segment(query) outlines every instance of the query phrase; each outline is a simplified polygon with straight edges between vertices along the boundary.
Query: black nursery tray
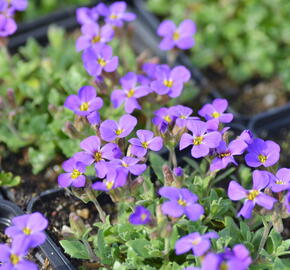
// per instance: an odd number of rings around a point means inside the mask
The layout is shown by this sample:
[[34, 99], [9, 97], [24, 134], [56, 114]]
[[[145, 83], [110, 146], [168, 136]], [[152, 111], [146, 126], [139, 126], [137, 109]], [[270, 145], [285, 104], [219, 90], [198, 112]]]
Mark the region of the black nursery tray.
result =
[[[76, 270], [72, 265], [62, 253], [60, 250], [51, 239], [47, 234], [46, 242], [42, 245], [41, 245], [35, 255], [40, 264], [44, 264], [46, 258], [48, 259], [53, 269], [58, 270]], [[0, 232], [4, 232], [5, 228], [11, 225], [11, 220], [15, 217], [24, 214], [17, 205], [11, 202], [1, 199], [0, 200]]]

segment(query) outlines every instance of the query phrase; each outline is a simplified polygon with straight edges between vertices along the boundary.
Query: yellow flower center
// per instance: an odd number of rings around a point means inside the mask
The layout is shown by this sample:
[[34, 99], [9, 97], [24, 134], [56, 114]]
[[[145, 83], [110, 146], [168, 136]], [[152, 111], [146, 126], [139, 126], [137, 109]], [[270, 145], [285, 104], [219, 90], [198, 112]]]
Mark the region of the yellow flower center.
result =
[[196, 136], [193, 141], [193, 144], [196, 145], [200, 145], [201, 144], [203, 140], [203, 136]]
[[10, 256], [10, 260], [13, 265], [15, 265], [19, 263], [20, 261], [20, 257], [15, 254], [11, 254]]
[[102, 160], [102, 153], [100, 152], [96, 152], [94, 157], [96, 162], [98, 162]]
[[277, 184], [281, 185], [286, 184], [281, 180], [277, 180], [276, 183]]
[[186, 206], [187, 205], [186, 201], [181, 198], [181, 199], [178, 200], [178, 204], [182, 206]]
[[177, 41], [178, 39], [179, 41], [180, 35], [176, 30], [173, 34], [173, 40]]
[[98, 64], [103, 67], [106, 66], [106, 61], [104, 59], [100, 58], [98, 58]]
[[165, 79], [163, 82], [163, 84], [167, 87], [171, 88], [173, 85], [173, 80], [170, 79], [170, 80]]
[[148, 148], [149, 144], [148, 142], [142, 142], [142, 146], [146, 149]]
[[261, 163], [265, 163], [267, 161], [267, 157], [264, 155], [260, 154], [258, 157], [258, 159], [259, 159]]
[[180, 119], [186, 119], [186, 116], [182, 115], [181, 114]]
[[228, 270], [229, 268], [227, 264], [223, 262], [220, 266], [220, 270]]
[[82, 173], [76, 169], [74, 169], [71, 174], [71, 178], [75, 179], [81, 175]]
[[196, 245], [200, 243], [201, 241], [201, 237], [199, 237], [197, 238], [192, 241], [192, 245]]
[[123, 162], [122, 161], [122, 166], [126, 168], [130, 166], [126, 163], [124, 162]]
[[114, 14], [111, 14], [110, 17], [110, 19], [114, 19], [113, 20], [118, 18], [118, 16]]
[[166, 115], [163, 119], [168, 123], [170, 123], [172, 120], [170, 116], [168, 115]]
[[115, 135], [119, 135], [123, 133], [122, 132], [125, 130], [121, 129], [117, 129], [115, 133], [117, 134]]
[[89, 108], [89, 103], [87, 102], [85, 102], [81, 104], [80, 109], [82, 111], [87, 111]]
[[247, 196], [247, 199], [252, 200], [253, 200], [258, 196], [260, 192], [257, 190], [251, 190]]
[[95, 36], [94, 36], [92, 40], [92, 43], [96, 43], [100, 42], [101, 38], [101, 36], [99, 35]]
[[24, 233], [24, 234], [29, 235], [30, 235], [32, 231], [31, 230], [30, 228], [26, 227], [22, 230]]
[[135, 92], [135, 90], [134, 89], [130, 89], [127, 93], [127, 97], [130, 98], [134, 96]]
[[110, 190], [113, 188], [114, 182], [110, 181], [106, 182], [106, 187], [109, 191]]
[[217, 112], [213, 112], [211, 116], [214, 118], [218, 118], [220, 115], [221, 114]]
[[229, 152], [224, 152], [226, 153], [222, 153], [217, 156], [220, 158], [222, 158], [230, 156], [232, 154]]
[[141, 216], [141, 220], [144, 221], [147, 217], [147, 215], [146, 214], [142, 214]]

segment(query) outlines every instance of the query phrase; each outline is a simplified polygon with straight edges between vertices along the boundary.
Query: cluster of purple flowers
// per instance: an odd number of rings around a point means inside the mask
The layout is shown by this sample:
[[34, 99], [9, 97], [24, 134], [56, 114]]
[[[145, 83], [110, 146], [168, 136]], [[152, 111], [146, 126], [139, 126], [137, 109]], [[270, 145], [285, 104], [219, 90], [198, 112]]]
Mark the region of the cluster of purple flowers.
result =
[[92, 185], [92, 189], [108, 191], [125, 185], [130, 174], [136, 176], [141, 175], [147, 168], [142, 159], [146, 154], [148, 150], [158, 151], [162, 148], [163, 144], [161, 137], [154, 137], [153, 131], [145, 130], [138, 130], [137, 133], [138, 138], [129, 139], [131, 151], [130, 155], [124, 155], [119, 144], [132, 132], [138, 122], [135, 117], [128, 114], [122, 116], [118, 122], [111, 120], [106, 120], [101, 123], [99, 129], [100, 133], [100, 137], [96, 136], [91, 136], [83, 140], [79, 145], [83, 151], [77, 153], [71, 158], [63, 163], [63, 168], [66, 173], [59, 175], [58, 180], [60, 186], [65, 187], [73, 186], [74, 187], [84, 187], [86, 183], [85, 171], [87, 166], [94, 164], [97, 177], [101, 179], [105, 178], [103, 182], [97, 182]]
[[28, 2], [27, 0], [0, 0], [0, 37], [6, 37], [13, 34], [17, 29], [17, 25], [13, 18], [15, 14], [15, 12], [19, 11], [23, 11], [27, 8]]
[[[242, 270], [247, 270], [250, 265], [252, 261], [248, 250], [244, 245], [240, 244], [234, 246], [232, 250], [228, 248], [226, 248], [224, 252], [216, 254], [211, 252], [206, 255], [202, 260], [202, 264], [201, 268], [195, 267], [188, 267], [183, 270], [222, 270], [220, 269], [235, 270], [237, 269]], [[196, 238], [195, 241], [197, 241]]]
[[[95, 77], [101, 75], [105, 72], [107, 73], [114, 72], [118, 66], [118, 57], [112, 55], [112, 48], [107, 43], [111, 41], [115, 34], [114, 28], [123, 26], [124, 22], [129, 22], [134, 20], [136, 16], [132, 13], [126, 12], [127, 4], [122, 1], [114, 3], [108, 7], [103, 2], [92, 8], [83, 7], [78, 9], [76, 13], [78, 22], [82, 25], [81, 30], [82, 35], [78, 39], [76, 43], [77, 51], [83, 51], [82, 57], [85, 68], [90, 75]], [[103, 17], [104, 25], [98, 24], [98, 20]]]
[[30, 248], [35, 248], [41, 245], [45, 242], [46, 238], [44, 231], [48, 225], [48, 221], [40, 213], [36, 212], [37, 213], [28, 214], [16, 217], [12, 219], [12, 225], [5, 230], [5, 234], [12, 239], [11, 245], [7, 244], [0, 244], [0, 269], [13, 270], [36, 270], [39, 268], [35, 264], [25, 259], [28, 253]]
[[[147, 168], [146, 160], [148, 151], [159, 151], [165, 144], [168, 148], [179, 145], [179, 151], [191, 146], [191, 157], [196, 158], [207, 157], [210, 162], [209, 169], [212, 175], [232, 164], [237, 165], [243, 154], [245, 162], [249, 167], [256, 168], [263, 166], [267, 168], [276, 164], [280, 155], [280, 146], [274, 142], [255, 138], [249, 130], [245, 130], [237, 137], [228, 142], [228, 127], [223, 126], [233, 121], [233, 114], [227, 112], [228, 100], [217, 98], [210, 104], [206, 104], [197, 112], [199, 116], [194, 116], [191, 108], [181, 105], [162, 107], [155, 112], [152, 122], [155, 127], [153, 131], [142, 129], [136, 130], [136, 137], [127, 139], [137, 126], [138, 120], [132, 113], [136, 110], [141, 110], [146, 96], [163, 95], [175, 98], [181, 95], [185, 83], [190, 80], [190, 72], [183, 66], [172, 67], [148, 62], [142, 65], [142, 74], [130, 72], [120, 78], [120, 88], [112, 91], [110, 98], [114, 109], [124, 105], [125, 113], [118, 120], [106, 119], [102, 121], [98, 111], [103, 105], [103, 100], [97, 96], [95, 88], [91, 86], [83, 86], [76, 95], [72, 95], [67, 98], [65, 106], [81, 117], [86, 117], [90, 124], [94, 126], [97, 135], [88, 137], [80, 143], [81, 150], [63, 164], [64, 173], [58, 176], [59, 186], [81, 188], [90, 185], [92, 189], [107, 192], [113, 196], [118, 192], [113, 189], [121, 188], [128, 184], [132, 185], [134, 178], [143, 174]], [[114, 38], [116, 27], [122, 27], [125, 21], [133, 21], [136, 15], [126, 12], [126, 3], [117, 2], [108, 7], [102, 3], [92, 8], [82, 8], [77, 11], [77, 19], [82, 25], [82, 35], [77, 42], [77, 51], [83, 51], [82, 57], [86, 71], [98, 80], [106, 77], [108, 72], [114, 72], [118, 66], [118, 57], [113, 55], [112, 48], [106, 44]], [[229, 182], [228, 195], [231, 200], [236, 201], [244, 199], [244, 204], [238, 215], [249, 219], [256, 204], [271, 210], [278, 199], [270, 194], [277, 192], [288, 191], [284, 199], [285, 208], [290, 209], [290, 169], [282, 168], [275, 175], [267, 171], [257, 170], [253, 171], [253, 187], [248, 190], [235, 181]], [[242, 245], [237, 245], [218, 254], [211, 252], [211, 239], [218, 238], [218, 234], [214, 232], [201, 233], [193, 232], [180, 238], [174, 246], [177, 255], [192, 251], [194, 256], [201, 256], [202, 265], [200, 270], [217, 269], [247, 269], [252, 260], [247, 249]], [[205, 215], [205, 209], [198, 202], [198, 197], [187, 188], [167, 184], [159, 190], [159, 195], [166, 199], [161, 206], [162, 213], [174, 219], [184, 216], [194, 222], [200, 220]], [[163, 50], [169, 50], [174, 48], [187, 49], [194, 45], [193, 35], [197, 29], [191, 20], [186, 20], [177, 27], [170, 21], [162, 22], [157, 33], [164, 38], [160, 45]], [[154, 218], [150, 211], [138, 203], [128, 219], [131, 224], [138, 225], [154, 224]], [[98, 180], [90, 184], [85, 175], [87, 167], [93, 165]], [[174, 164], [172, 178], [183, 178], [183, 170]], [[101, 25], [97, 23], [101, 16], [106, 24]], [[200, 269], [193, 266], [186, 269]]]

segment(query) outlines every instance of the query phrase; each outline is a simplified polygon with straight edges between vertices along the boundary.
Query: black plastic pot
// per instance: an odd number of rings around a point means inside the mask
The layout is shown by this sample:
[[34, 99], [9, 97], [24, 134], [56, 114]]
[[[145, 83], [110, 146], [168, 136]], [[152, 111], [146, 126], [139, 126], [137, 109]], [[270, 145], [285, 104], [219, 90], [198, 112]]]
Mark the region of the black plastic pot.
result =
[[290, 104], [286, 105], [286, 106], [268, 111], [268, 112], [261, 114], [253, 118], [249, 124], [249, 129], [253, 132], [258, 136], [265, 138], [268, 136], [275, 136], [280, 135], [281, 129], [290, 129]]
[[[54, 243], [48, 235], [45, 243], [39, 247], [39, 252], [36, 253], [37, 258], [40, 262], [44, 262], [45, 258], [49, 260], [51, 266], [56, 270], [76, 270], [73, 266], [61, 252], [60, 250]], [[11, 225], [11, 221], [14, 217], [25, 214], [19, 209], [18, 206], [11, 202], [4, 200], [0, 200], [0, 231], [4, 231], [5, 228]]]

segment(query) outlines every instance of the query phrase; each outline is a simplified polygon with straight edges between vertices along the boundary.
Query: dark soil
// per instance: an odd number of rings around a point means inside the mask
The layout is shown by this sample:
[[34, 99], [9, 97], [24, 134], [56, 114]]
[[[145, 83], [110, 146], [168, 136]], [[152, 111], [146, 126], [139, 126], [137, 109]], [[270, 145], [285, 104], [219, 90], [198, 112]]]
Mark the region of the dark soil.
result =
[[[87, 226], [91, 226], [95, 223], [100, 221], [97, 211], [92, 203], [86, 204], [62, 190], [45, 196], [36, 201], [33, 207], [33, 212], [38, 211], [44, 214], [49, 221], [49, 225], [47, 230], [50, 236], [57, 245], [60, 240], [64, 239], [64, 234], [62, 231], [64, 226], [70, 226], [69, 222], [69, 218], [70, 213], [74, 213], [81, 217], [83, 222]], [[100, 203], [104, 211], [109, 214], [114, 212], [114, 206], [108, 196], [100, 196], [99, 204]], [[79, 267], [85, 265], [89, 269], [95, 269], [95, 265], [90, 263], [86, 260], [76, 260], [72, 259], [67, 255], [68, 259], [72, 262], [75, 267]], [[92, 233], [97, 233], [96, 229], [93, 229]]]
[[239, 83], [232, 80], [223, 72], [221, 67], [207, 68], [204, 72], [208, 79], [210, 84], [213, 88], [217, 89], [223, 97], [228, 99], [230, 106], [236, 111], [241, 114], [250, 115], [254, 115], [263, 112], [267, 111], [272, 108], [282, 106], [286, 104], [290, 101], [290, 95], [288, 91], [284, 88], [282, 83], [280, 79], [274, 77], [268, 80], [257, 77], [252, 79], [247, 82], [243, 83]]
[[21, 178], [21, 184], [15, 187], [7, 189], [8, 193], [9, 199], [16, 203], [21, 209], [25, 209], [28, 202], [34, 197], [44, 191], [57, 187], [57, 177], [61, 169], [60, 165], [64, 160], [64, 158], [60, 156], [56, 157], [55, 161], [47, 166], [47, 168], [35, 176], [32, 172], [32, 168], [28, 161], [28, 152], [27, 148], [23, 149], [17, 153], [12, 153], [8, 151], [5, 147], [0, 145], [0, 153], [10, 153], [5, 157], [0, 158], [0, 168], [7, 172], [12, 172], [15, 176], [19, 175]]

